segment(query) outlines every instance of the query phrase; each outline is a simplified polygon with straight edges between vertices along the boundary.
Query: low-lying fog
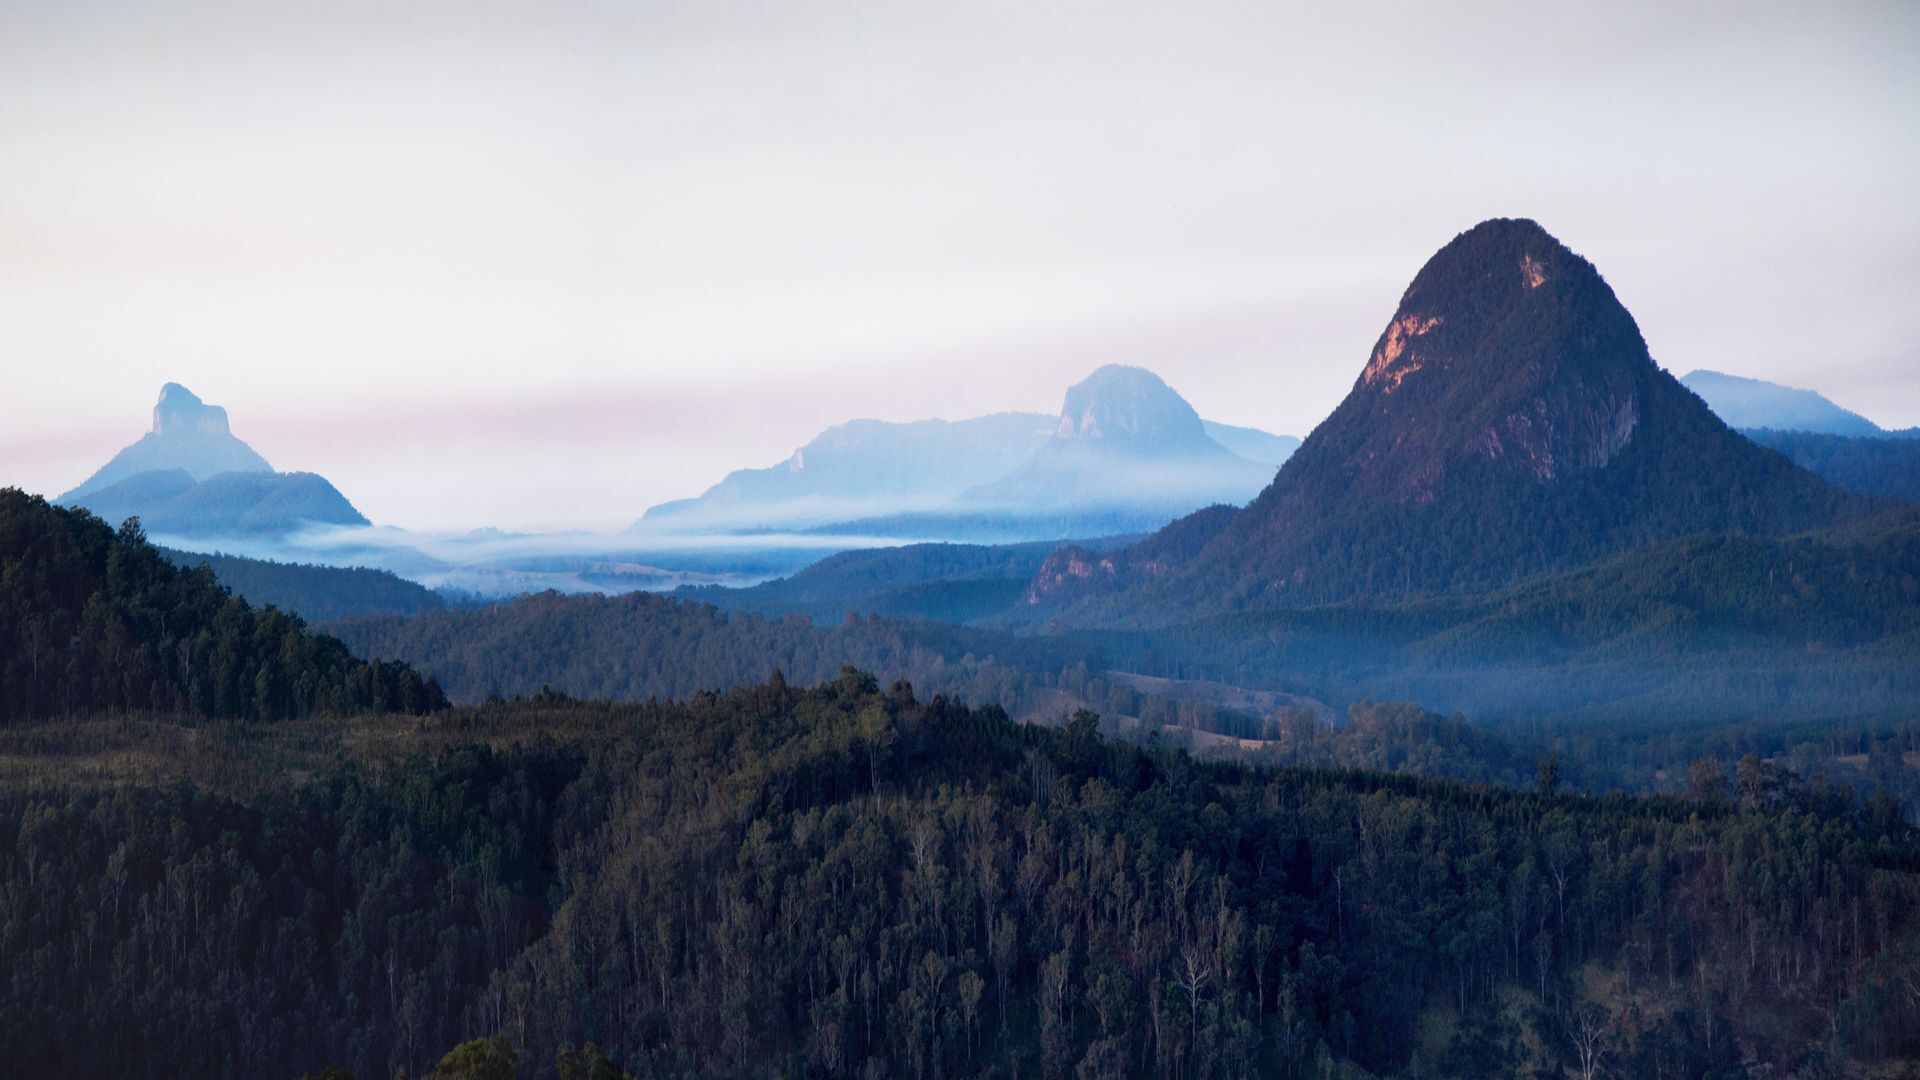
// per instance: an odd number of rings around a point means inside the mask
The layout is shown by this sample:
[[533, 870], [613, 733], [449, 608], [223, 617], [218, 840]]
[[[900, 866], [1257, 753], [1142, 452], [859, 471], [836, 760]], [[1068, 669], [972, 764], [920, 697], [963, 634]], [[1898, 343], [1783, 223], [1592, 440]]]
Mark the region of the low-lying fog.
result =
[[237, 555], [280, 562], [379, 568], [445, 593], [491, 599], [552, 589], [564, 593], [666, 591], [685, 585], [721, 585], [741, 587], [790, 574], [836, 551], [908, 543], [897, 537], [792, 533], [691, 534], [666, 531], [515, 533], [486, 528], [463, 533], [418, 532], [392, 527], [347, 527], [325, 526], [288, 534], [207, 536], [152, 535], [154, 543], [177, 550]]

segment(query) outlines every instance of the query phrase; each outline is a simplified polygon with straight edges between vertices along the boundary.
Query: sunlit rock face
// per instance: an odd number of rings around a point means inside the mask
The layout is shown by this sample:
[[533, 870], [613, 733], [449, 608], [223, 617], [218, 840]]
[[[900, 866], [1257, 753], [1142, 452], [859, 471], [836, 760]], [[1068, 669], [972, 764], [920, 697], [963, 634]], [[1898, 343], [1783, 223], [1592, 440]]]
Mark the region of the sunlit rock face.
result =
[[1134, 599], [1106, 601], [1095, 619], [1139, 612], [1185, 617], [1205, 611], [1403, 598], [1493, 587], [1605, 557], [1659, 539], [1702, 533], [1774, 534], [1814, 528], [1862, 511], [1858, 501], [1737, 435], [1655, 361], [1634, 319], [1595, 267], [1530, 220], [1495, 218], [1462, 233], [1437, 251], [1415, 275], [1372, 347], [1347, 397], [1286, 462], [1257, 500], [1207, 534], [1204, 543], [1150, 541], [1111, 554], [1112, 572], [1082, 577], [1059, 571], [1028, 597], [1071, 608], [1077, 595], [1123, 594]]
[[1463, 233], [1433, 256], [1408, 287], [1349, 396], [1323, 428], [1322, 444], [1338, 444], [1348, 459], [1331, 471], [1398, 500], [1427, 503], [1438, 497], [1449, 476], [1474, 463], [1492, 463], [1541, 481], [1608, 464], [1632, 440], [1650, 395], [1672, 395], [1672, 380], [1654, 364], [1633, 320], [1592, 265], [1529, 220], [1498, 219]]

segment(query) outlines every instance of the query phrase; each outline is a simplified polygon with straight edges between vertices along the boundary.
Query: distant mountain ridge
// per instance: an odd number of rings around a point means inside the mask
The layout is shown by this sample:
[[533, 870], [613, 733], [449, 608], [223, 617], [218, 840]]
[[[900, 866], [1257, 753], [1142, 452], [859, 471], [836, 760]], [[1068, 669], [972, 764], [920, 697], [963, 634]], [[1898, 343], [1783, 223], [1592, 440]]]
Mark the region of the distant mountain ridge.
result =
[[137, 515], [151, 534], [184, 537], [283, 533], [314, 525], [364, 526], [370, 523], [327, 479], [309, 472], [278, 472], [252, 448], [232, 434], [226, 409], [206, 403], [181, 384], [170, 382], [162, 386], [148, 434], [122, 450], [87, 481], [55, 500], [58, 505], [86, 508], [114, 525]]
[[288, 532], [313, 525], [364, 526], [371, 524], [328, 480], [314, 473], [232, 472], [217, 474], [197, 483], [182, 469], [145, 472], [62, 504], [87, 508], [114, 525], [136, 515], [151, 534], [181, 537], [230, 536]]
[[1635, 321], [1593, 267], [1531, 221], [1496, 219], [1462, 233], [1430, 259], [1411, 283], [1346, 399], [1305, 441], [1267, 489], [1188, 558], [1162, 558], [1151, 540], [1112, 555], [1092, 577], [1044, 567], [1028, 599], [1037, 607], [1081, 606], [1080, 618], [1171, 620], [1202, 612], [1415, 596], [1495, 587], [1592, 562], [1658, 540], [1705, 532], [1781, 535], [1859, 518], [1878, 504], [1833, 487], [1734, 433], [1652, 359]]
[[829, 428], [777, 466], [734, 471], [699, 497], [655, 505], [633, 526], [635, 531], [795, 530], [913, 538], [936, 537], [1004, 542], [1149, 529], [1209, 502], [1249, 500], [1300, 442], [1291, 437], [1201, 420], [1186, 401], [1146, 369], [1109, 364], [1069, 390], [1060, 414], [1014, 412], [957, 421], [932, 420], [902, 423], [860, 419]]
[[1783, 386], [1775, 383], [1698, 368], [1681, 377], [1680, 382], [1703, 399], [1712, 410], [1730, 426], [1739, 429], [1767, 429], [1835, 435], [1875, 437], [1893, 434], [1861, 415], [1840, 406], [1815, 391]]
[[1277, 469], [1298, 449], [1302, 440], [1297, 436], [1273, 434], [1259, 429], [1225, 424], [1212, 421], [1203, 421], [1204, 430], [1214, 441], [1243, 458]]
[[935, 419], [901, 423], [864, 419], [834, 425], [773, 467], [737, 470], [699, 496], [658, 505], [647, 510], [640, 524], [704, 528], [809, 527], [882, 513], [931, 509], [943, 506], [967, 489], [1006, 474], [1032, 454], [1049, 436], [1054, 420], [1046, 414], [1010, 412], [957, 421]]

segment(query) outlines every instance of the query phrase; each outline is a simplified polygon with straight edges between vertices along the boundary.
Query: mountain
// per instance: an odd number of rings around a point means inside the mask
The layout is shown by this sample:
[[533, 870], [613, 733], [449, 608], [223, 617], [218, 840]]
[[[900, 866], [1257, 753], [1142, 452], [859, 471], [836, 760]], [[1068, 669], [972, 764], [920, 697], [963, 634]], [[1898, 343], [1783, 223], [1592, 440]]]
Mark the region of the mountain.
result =
[[1251, 499], [1272, 477], [1273, 467], [1237, 455], [1212, 438], [1194, 408], [1154, 373], [1138, 367], [1108, 364], [1068, 390], [1054, 434], [1019, 467], [1000, 479], [965, 492], [960, 501], [973, 508], [1041, 513], [1093, 508], [1165, 513], [1170, 518], [1216, 502], [1239, 503]]
[[150, 430], [137, 441], [121, 450], [82, 484], [61, 496], [58, 501], [66, 504], [139, 474], [162, 470], [181, 470], [197, 481], [225, 472], [272, 472], [272, 466], [244, 442], [231, 434], [226, 409], [206, 403], [179, 383], [166, 382], [155, 405]]
[[1886, 432], [1863, 416], [1839, 406], [1815, 391], [1787, 387], [1764, 381], [1702, 369], [1690, 372], [1679, 380], [1706, 402], [1710, 409], [1730, 426], [1743, 429], [1762, 428], [1851, 436], [1879, 436]]
[[[1429, 260], [1407, 289], [1346, 399], [1285, 464], [1272, 484], [1188, 559], [1147, 558], [1152, 542], [1115, 554], [1104, 579], [1115, 596], [1077, 614], [1098, 621], [1175, 621], [1201, 612], [1413, 596], [1498, 587], [1533, 575], [1582, 565], [1658, 540], [1696, 533], [1786, 534], [1859, 518], [1877, 504], [1837, 489], [1738, 435], [1653, 360], [1634, 320], [1595, 268], [1531, 221], [1497, 219], [1462, 233]], [[1090, 592], [1075, 577], [1042, 570], [1028, 599], [1036, 608], [1072, 605]]]
[[1204, 430], [1209, 437], [1240, 457], [1276, 468], [1285, 462], [1301, 444], [1301, 439], [1295, 436], [1277, 435], [1258, 429], [1231, 425], [1203, 420]]
[[930, 420], [902, 423], [860, 419], [832, 427], [776, 466], [736, 471], [698, 497], [660, 504], [648, 510], [632, 531], [791, 530], [1002, 543], [1148, 530], [1212, 501], [1246, 502], [1299, 443], [1294, 437], [1200, 420], [1186, 401], [1146, 370], [1110, 365], [1071, 389], [1062, 414], [1004, 413], [960, 421]]
[[196, 483], [185, 469], [172, 469], [141, 473], [78, 497], [64, 496], [60, 503], [85, 508], [114, 524], [136, 515], [153, 534], [184, 537], [233, 536], [289, 532], [312, 525], [366, 526], [370, 523], [331, 483], [314, 473], [223, 472]]
[[369, 522], [331, 483], [314, 473], [277, 473], [266, 460], [231, 433], [226, 409], [205, 402], [181, 385], [169, 382], [162, 387], [149, 433], [120, 452], [88, 480], [55, 500], [59, 505], [84, 507], [113, 524], [138, 515], [149, 532], [175, 536], [252, 535], [292, 531], [313, 524], [366, 526]]
[[930, 509], [946, 505], [963, 491], [1012, 471], [1046, 441], [1054, 421], [1044, 414], [1012, 412], [958, 421], [934, 419], [903, 423], [864, 419], [836, 425], [795, 451], [787, 460], [773, 467], [737, 470], [696, 498], [660, 504], [648, 510], [636, 528], [723, 529], [815, 526], [887, 513]]

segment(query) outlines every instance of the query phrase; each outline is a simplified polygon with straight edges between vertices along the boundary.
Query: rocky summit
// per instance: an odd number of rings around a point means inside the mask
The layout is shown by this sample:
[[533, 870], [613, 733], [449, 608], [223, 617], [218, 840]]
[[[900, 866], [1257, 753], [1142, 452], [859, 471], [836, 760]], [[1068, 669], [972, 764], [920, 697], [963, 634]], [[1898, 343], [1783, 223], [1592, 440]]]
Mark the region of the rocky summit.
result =
[[182, 384], [169, 382], [163, 386], [153, 410], [150, 431], [123, 449], [83, 483], [60, 497], [59, 502], [70, 503], [144, 473], [160, 470], [181, 470], [197, 481], [225, 472], [273, 472], [267, 460], [231, 433], [226, 409], [206, 403]]
[[1053, 435], [1026, 462], [1005, 477], [966, 494], [972, 505], [1029, 509], [1100, 505], [1171, 509], [1161, 521], [1214, 502], [1244, 503], [1265, 486], [1275, 468], [1238, 456], [1213, 438], [1192, 406], [1157, 375], [1141, 367], [1108, 364], [1068, 389]]
[[1655, 540], [1701, 532], [1777, 534], [1826, 525], [1868, 511], [1868, 505], [1739, 436], [1654, 361], [1635, 321], [1596, 268], [1530, 220], [1495, 219], [1464, 232], [1440, 249], [1415, 276], [1369, 353], [1349, 394], [1286, 463], [1270, 486], [1184, 561], [1169, 561], [1150, 540], [1153, 558], [1116, 552], [1104, 599], [1082, 595], [1081, 578], [1045, 570], [1028, 597], [1033, 605], [1093, 605], [1090, 620], [1175, 619], [1199, 612], [1415, 596], [1490, 587], [1589, 562]]

